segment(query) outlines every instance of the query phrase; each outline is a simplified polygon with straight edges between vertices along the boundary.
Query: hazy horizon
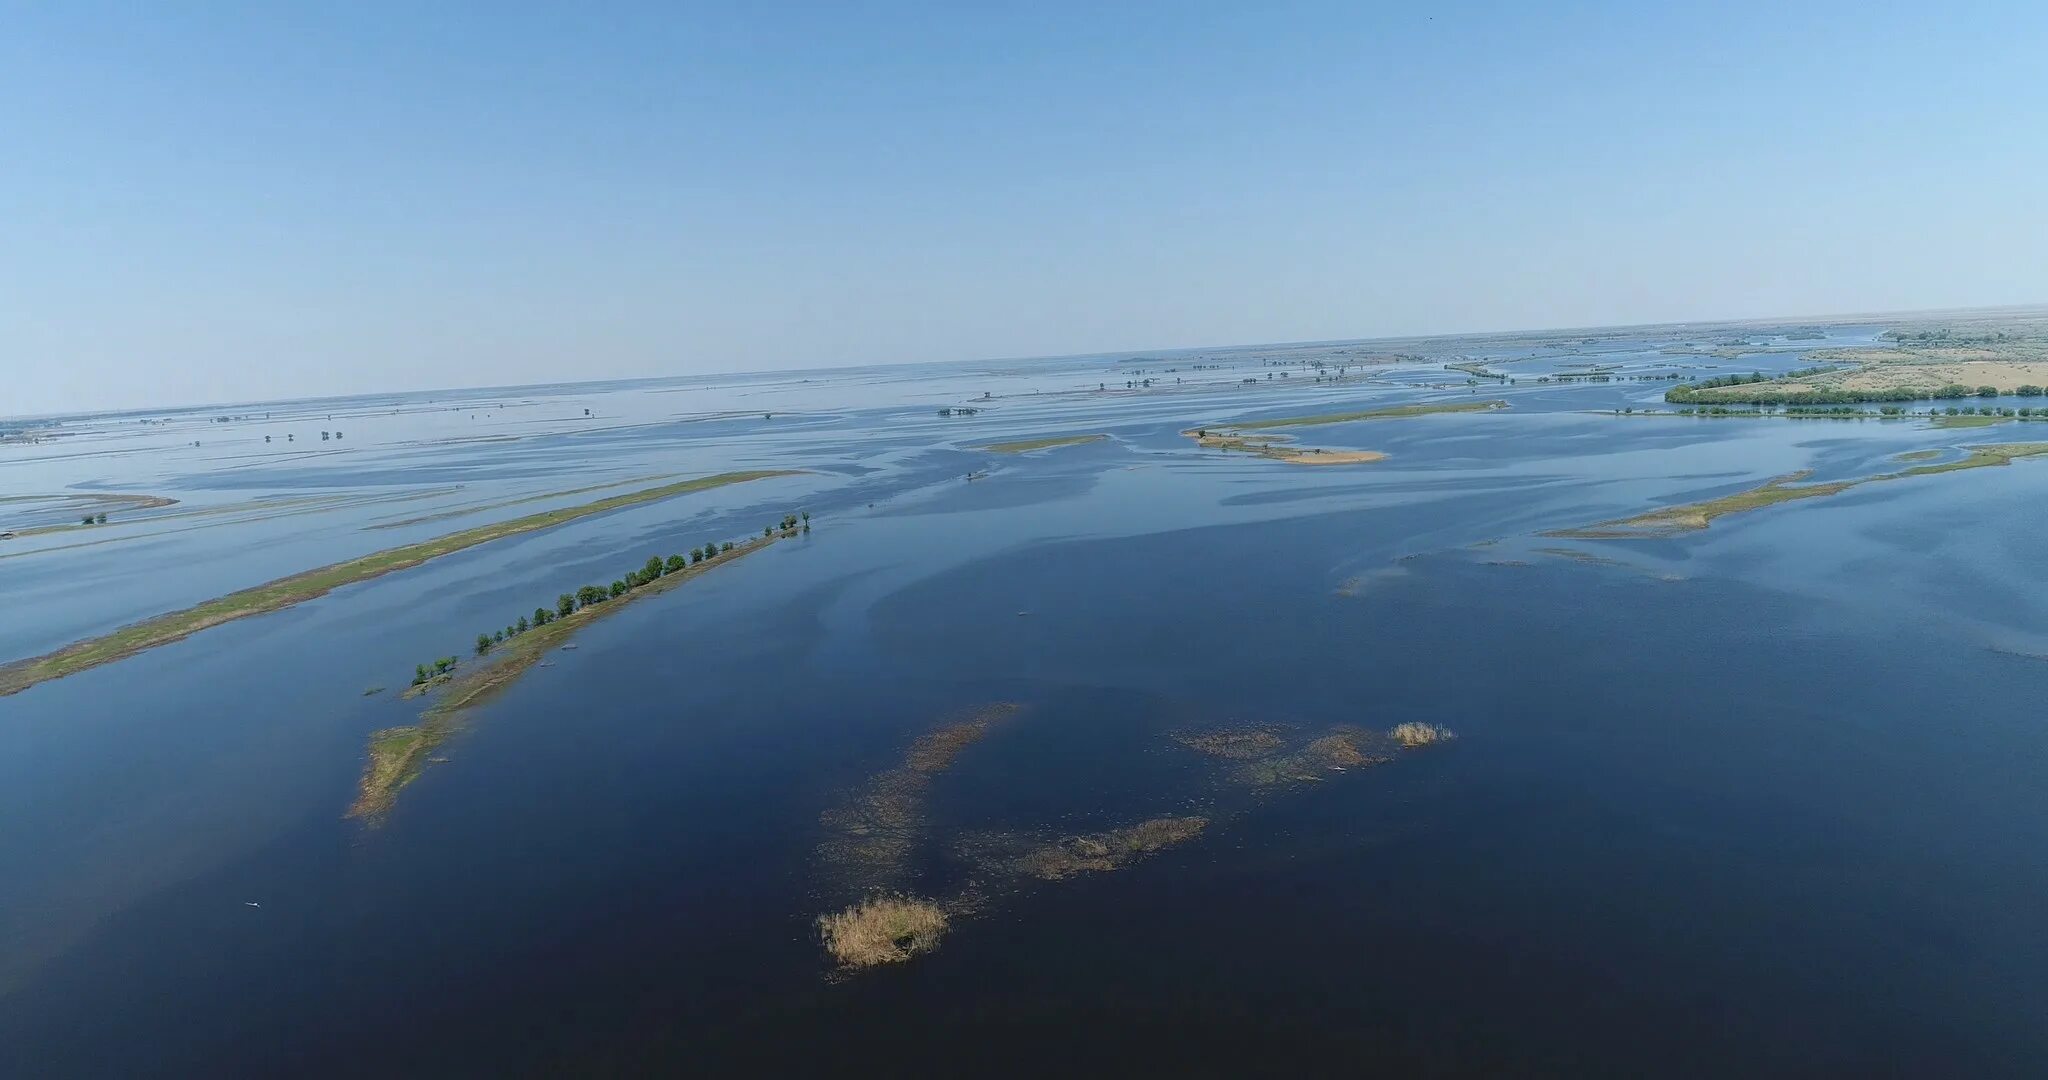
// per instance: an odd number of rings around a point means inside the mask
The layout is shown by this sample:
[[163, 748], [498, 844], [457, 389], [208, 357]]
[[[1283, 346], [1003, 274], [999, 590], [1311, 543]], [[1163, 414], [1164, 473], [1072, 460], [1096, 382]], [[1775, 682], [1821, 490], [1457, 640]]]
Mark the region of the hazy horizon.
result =
[[599, 16], [497, 7], [405, 9], [372, 3], [335, 11], [174, 12], [80, 5], [16, 12], [0, 54], [0, 136], [28, 152], [0, 178], [0, 349], [11, 374], [0, 415], [30, 416], [433, 389], [1211, 347], [1226, 343], [1352, 340], [2014, 306], [2048, 299], [2048, 217], [2037, 200], [2048, 148], [2020, 136], [2048, 107], [2048, 88], [2028, 75], [2048, 11], [1992, 2], [1928, 12], [1738, 5], [1696, 11], [1611, 5], [1556, 12], [1470, 5], [1426, 15], [1311, 2], [1254, 10], [1054, 6], [1013, 13], [798, 5], [769, 13], [627, 4]]
[[953, 364], [1008, 364], [1151, 352], [1164, 353], [1423, 341], [1465, 338], [1554, 335], [1586, 331], [1607, 331], [1670, 327], [1763, 326], [1785, 324], [1836, 324], [1868, 320], [1885, 321], [2037, 312], [2048, 316], [2048, 303], [2025, 303], [1989, 306], [1671, 320], [1660, 322], [1538, 327], [1517, 327], [1361, 337], [1140, 346], [1056, 354], [971, 357], [863, 363], [821, 364], [802, 367], [737, 368], [721, 371], [613, 375], [508, 383], [371, 388], [366, 390], [284, 397], [222, 399], [0, 415], [3, 420], [30, 420], [160, 411], [172, 412], [215, 407], [239, 407], [399, 394], [475, 392], [566, 385], [593, 385], [694, 377], [799, 374], [851, 369]]

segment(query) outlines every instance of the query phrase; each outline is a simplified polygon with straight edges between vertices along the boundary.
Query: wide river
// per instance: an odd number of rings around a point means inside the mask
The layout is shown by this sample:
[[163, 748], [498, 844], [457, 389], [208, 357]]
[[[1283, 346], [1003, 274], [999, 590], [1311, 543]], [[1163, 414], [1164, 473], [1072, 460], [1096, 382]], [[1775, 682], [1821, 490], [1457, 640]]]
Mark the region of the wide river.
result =
[[[1806, 350], [1872, 343], [1876, 327], [1836, 325], [1821, 339], [1741, 326], [1297, 346], [449, 392], [74, 419], [0, 451], [0, 663], [318, 565], [677, 479], [749, 468], [802, 471], [629, 507], [484, 544], [0, 698], [0, 1075], [971, 1074], [975, 1073], [2039, 1075], [2048, 1065], [2048, 599], [2047, 460], [1886, 481], [1654, 537], [1595, 541], [1542, 535], [1743, 490], [1805, 469], [1816, 482], [1898, 471], [1898, 454], [2043, 439], [2048, 424], [1657, 416], [1668, 378], [1801, 368]], [[451, 655], [560, 594], [805, 511], [813, 528], [596, 620], [469, 714], [381, 817], [350, 818], [372, 732], [416, 723], [429, 698], [402, 696], [417, 663]], [[950, 920], [937, 947], [899, 963], [845, 970], [822, 946], [818, 918], [877, 895], [934, 903]], [[1384, 461], [1316, 466], [1198, 447], [1182, 430], [1264, 419], [1495, 400], [1505, 408], [1283, 428], [1297, 447], [1383, 451]], [[1203, 820], [1200, 834], [1068, 873], [1032, 873], [1020, 850], [1096, 853], [1118, 829], [1166, 817]], [[912, 747], [979, 717], [978, 737], [935, 765]], [[1384, 740], [1398, 724], [1431, 724], [1457, 737], [1409, 750]], [[982, 446], [1066, 434], [1107, 438], [1017, 454]], [[1234, 755], [1198, 749], [1218, 732], [1278, 748]], [[1331, 734], [1386, 753], [1316, 757]]]

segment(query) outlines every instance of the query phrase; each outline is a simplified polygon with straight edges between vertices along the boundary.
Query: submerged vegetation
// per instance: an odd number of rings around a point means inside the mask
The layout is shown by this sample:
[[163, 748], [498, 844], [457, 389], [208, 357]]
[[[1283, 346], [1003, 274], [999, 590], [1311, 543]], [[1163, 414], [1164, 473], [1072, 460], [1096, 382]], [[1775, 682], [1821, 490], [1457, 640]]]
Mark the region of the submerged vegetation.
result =
[[1067, 837], [1032, 849], [1015, 861], [1015, 869], [1025, 875], [1047, 881], [1056, 881], [1081, 873], [1110, 871], [1157, 852], [1197, 838], [1210, 824], [1205, 816], [1153, 818], [1124, 828], [1098, 833]]
[[1184, 747], [1214, 757], [1230, 760], [1248, 760], [1267, 756], [1281, 748], [1285, 743], [1276, 733], [1264, 728], [1247, 728], [1175, 735], [1175, 741]]
[[756, 470], [718, 474], [624, 494], [573, 507], [563, 508], [478, 527], [295, 574], [65, 646], [54, 652], [0, 666], [0, 696], [123, 658], [233, 620], [279, 610], [322, 596], [334, 589], [421, 564], [435, 558], [495, 540], [548, 528], [597, 514], [736, 483], [794, 474], [788, 470]]
[[900, 765], [876, 775], [863, 788], [820, 817], [827, 836], [819, 850], [820, 859], [837, 878], [861, 894], [902, 887], [909, 862], [923, 828], [925, 795], [932, 780], [951, 765], [961, 752], [983, 739], [998, 725], [1016, 716], [1022, 708], [1012, 702], [988, 704], [913, 741]]
[[[900, 764], [881, 773], [821, 819], [827, 835], [818, 852], [829, 887], [850, 892], [852, 904], [817, 920], [825, 948], [839, 974], [909, 959], [932, 948], [954, 920], [981, 911], [1006, 884], [1062, 882], [1077, 876], [1115, 871], [1202, 837], [1228, 816], [1209, 809], [1152, 817], [1102, 831], [1063, 835], [1036, 830], [960, 831], [951, 844], [937, 843], [927, 828], [923, 806], [931, 783], [1021, 707], [1002, 703], [944, 724], [910, 744]], [[1453, 739], [1447, 728], [1411, 721], [1384, 733], [1346, 725], [1333, 728], [1292, 748], [1277, 728], [1266, 726], [1173, 733], [1172, 740], [1182, 748], [1229, 764], [1221, 779], [1261, 787], [1286, 781], [1321, 779], [1321, 773], [1393, 760], [1396, 755]], [[964, 861], [970, 873], [966, 884], [948, 899], [917, 898], [912, 861], [922, 852], [948, 852]]]

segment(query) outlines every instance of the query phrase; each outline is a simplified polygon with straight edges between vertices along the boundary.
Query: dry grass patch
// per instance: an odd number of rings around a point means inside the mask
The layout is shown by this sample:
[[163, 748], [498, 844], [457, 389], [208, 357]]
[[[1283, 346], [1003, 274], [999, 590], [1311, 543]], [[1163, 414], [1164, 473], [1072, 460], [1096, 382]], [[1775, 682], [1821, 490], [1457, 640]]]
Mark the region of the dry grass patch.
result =
[[1412, 749], [1455, 739], [1454, 733], [1438, 725], [1418, 722], [1405, 722], [1396, 726], [1389, 732], [1389, 736], [1404, 749]]
[[948, 914], [934, 903], [909, 897], [875, 896], [818, 919], [819, 933], [828, 952], [846, 969], [861, 969], [905, 961], [936, 948], [948, 927]]

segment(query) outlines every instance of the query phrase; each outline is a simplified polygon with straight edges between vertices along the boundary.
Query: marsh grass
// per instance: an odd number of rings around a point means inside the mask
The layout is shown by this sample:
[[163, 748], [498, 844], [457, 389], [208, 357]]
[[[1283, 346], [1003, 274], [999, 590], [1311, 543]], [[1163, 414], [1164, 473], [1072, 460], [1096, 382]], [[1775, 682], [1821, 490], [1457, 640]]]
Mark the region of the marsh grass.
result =
[[820, 935], [827, 952], [844, 968], [861, 969], [905, 961], [937, 948], [950, 923], [946, 911], [934, 903], [909, 897], [878, 895], [854, 904], [839, 912], [821, 916], [817, 921]]
[[1447, 729], [1437, 725], [1419, 722], [1405, 722], [1393, 727], [1388, 736], [1405, 749], [1413, 749], [1455, 739], [1455, 735]]

